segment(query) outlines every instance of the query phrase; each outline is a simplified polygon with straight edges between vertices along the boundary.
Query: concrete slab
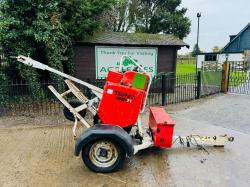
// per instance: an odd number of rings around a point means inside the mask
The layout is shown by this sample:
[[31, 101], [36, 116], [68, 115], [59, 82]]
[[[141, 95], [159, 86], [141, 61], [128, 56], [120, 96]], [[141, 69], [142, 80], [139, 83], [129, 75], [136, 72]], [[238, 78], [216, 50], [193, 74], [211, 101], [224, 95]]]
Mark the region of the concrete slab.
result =
[[[0, 128], [0, 186], [100, 186], [104, 187], [113, 186], [175, 186], [179, 187], [214, 186], [223, 187], [234, 186], [246, 187], [250, 186], [250, 147], [248, 144], [250, 141], [250, 96], [226, 95], [222, 95], [208, 99], [197, 101], [182, 105], [177, 112], [172, 110], [169, 115], [176, 120], [175, 135], [201, 134], [210, 135], [223, 134], [227, 133], [235, 137], [235, 142], [227, 144], [224, 148], [207, 148], [207, 152], [196, 148], [183, 148], [177, 145], [170, 149], [163, 149], [153, 148], [142, 151], [132, 158], [127, 159], [123, 169], [119, 172], [108, 174], [100, 174], [89, 171], [83, 164], [81, 159], [77, 159], [73, 156], [74, 146], [74, 142], [72, 138], [71, 126], [66, 125], [38, 128]], [[143, 120], [146, 124], [147, 116], [145, 115]], [[174, 106], [168, 106], [168, 110]], [[79, 128], [78, 133], [83, 130]]]

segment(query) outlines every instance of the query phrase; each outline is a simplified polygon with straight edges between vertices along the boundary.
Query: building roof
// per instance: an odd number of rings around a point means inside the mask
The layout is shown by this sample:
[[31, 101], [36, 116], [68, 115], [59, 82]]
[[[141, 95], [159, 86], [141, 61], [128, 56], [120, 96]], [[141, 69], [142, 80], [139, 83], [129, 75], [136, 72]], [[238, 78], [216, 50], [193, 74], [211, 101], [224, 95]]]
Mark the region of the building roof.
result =
[[[249, 31], [250, 31], [250, 22], [234, 37], [221, 51], [224, 52], [241, 52], [243, 51], [245, 47], [244, 46], [240, 46], [240, 44], [237, 44], [237, 47], [236, 47], [232, 45], [238, 40], [238, 42], [240, 42], [240, 38], [243, 34], [244, 32], [248, 30]], [[249, 37], [248, 41], [249, 40], [250, 42], [250, 34], [249, 34], [250, 32], [249, 33], [248, 31], [247, 37]], [[233, 49], [229, 49], [231, 45], [232, 46], [235, 48]]]
[[220, 54], [239, 54], [237, 53], [241, 54], [243, 52], [227, 52], [223, 51], [220, 51], [216, 52], [203, 52], [196, 54], [199, 55], [207, 55]]
[[172, 35], [168, 34], [169, 35], [163, 34], [157, 34], [137, 33], [116, 32], [100, 32], [102, 33], [97, 33], [94, 35], [85, 39], [86, 40], [78, 41], [81, 43], [105, 44], [118, 45], [137, 45], [158, 46], [176, 46], [181, 47], [185, 46], [189, 48], [189, 45], [184, 42], [180, 39]]

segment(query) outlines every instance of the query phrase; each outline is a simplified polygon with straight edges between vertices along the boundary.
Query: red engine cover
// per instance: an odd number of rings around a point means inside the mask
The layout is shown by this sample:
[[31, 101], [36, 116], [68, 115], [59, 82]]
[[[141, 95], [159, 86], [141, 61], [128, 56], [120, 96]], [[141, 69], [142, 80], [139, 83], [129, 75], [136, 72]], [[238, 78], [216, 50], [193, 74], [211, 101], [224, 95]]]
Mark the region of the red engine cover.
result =
[[[102, 98], [98, 110], [98, 115], [100, 118], [102, 123], [104, 124], [117, 125], [121, 127], [125, 127], [130, 126], [136, 123], [143, 101], [144, 96], [146, 91], [142, 89], [132, 88], [131, 84], [127, 84], [130, 80], [122, 81], [121, 78], [121, 73], [117, 72], [110, 72], [107, 77]], [[136, 71], [132, 73], [137, 73]], [[121, 80], [120, 82], [117, 80]], [[130, 77], [133, 78], [133, 76]]]
[[114, 83], [107, 82], [104, 88], [104, 91], [102, 99], [99, 106], [98, 113], [98, 114], [101, 119], [102, 123], [107, 124], [114, 125], [118, 125], [122, 127], [133, 125], [137, 120], [140, 110], [143, 97], [143, 91], [138, 89], [134, 89]]

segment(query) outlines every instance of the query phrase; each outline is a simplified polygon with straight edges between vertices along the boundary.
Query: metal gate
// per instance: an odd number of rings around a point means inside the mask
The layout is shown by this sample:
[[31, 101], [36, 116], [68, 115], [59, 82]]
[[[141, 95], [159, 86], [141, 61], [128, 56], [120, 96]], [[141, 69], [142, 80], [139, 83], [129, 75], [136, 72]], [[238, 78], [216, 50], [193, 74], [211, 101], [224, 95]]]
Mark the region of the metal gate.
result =
[[233, 62], [229, 62], [229, 76], [228, 81], [229, 79], [228, 88], [228, 92], [233, 93], [243, 94], [250, 95], [250, 73], [249, 68], [246, 62], [242, 61], [237, 61], [239, 62], [234, 61]]

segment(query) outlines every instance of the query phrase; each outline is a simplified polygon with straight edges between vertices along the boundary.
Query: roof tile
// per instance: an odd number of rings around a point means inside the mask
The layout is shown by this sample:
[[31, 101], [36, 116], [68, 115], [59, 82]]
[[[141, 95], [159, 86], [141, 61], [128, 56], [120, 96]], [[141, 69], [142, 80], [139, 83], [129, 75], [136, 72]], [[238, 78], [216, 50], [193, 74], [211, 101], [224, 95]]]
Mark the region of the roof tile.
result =
[[78, 42], [85, 43], [91, 43], [106, 44], [110, 44], [115, 45], [113, 44], [122, 45], [147, 45], [158, 46], [162, 45], [167, 46], [185, 46], [189, 47], [187, 44], [178, 38], [172, 35], [168, 34], [157, 34], [139, 33], [135, 33], [115, 32], [101, 32]]

